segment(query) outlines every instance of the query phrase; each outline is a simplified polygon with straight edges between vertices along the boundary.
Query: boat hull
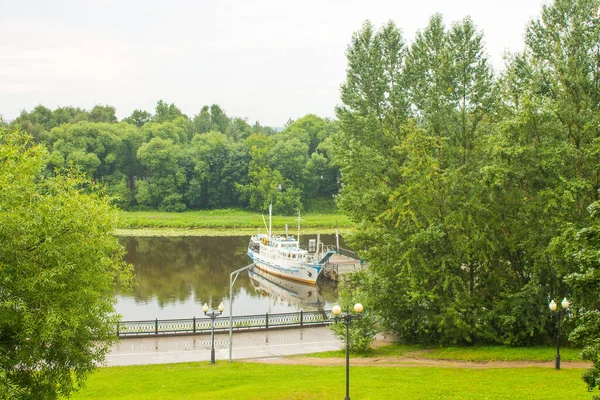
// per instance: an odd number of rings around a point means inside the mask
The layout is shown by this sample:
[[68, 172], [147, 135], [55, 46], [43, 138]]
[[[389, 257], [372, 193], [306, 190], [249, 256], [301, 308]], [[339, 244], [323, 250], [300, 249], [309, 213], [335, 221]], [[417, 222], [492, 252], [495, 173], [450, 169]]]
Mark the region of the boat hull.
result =
[[275, 264], [262, 259], [249, 250], [248, 255], [253, 261], [256, 268], [272, 275], [287, 279], [293, 281], [306, 284], [315, 285], [322, 269], [322, 265], [303, 265], [286, 267]]

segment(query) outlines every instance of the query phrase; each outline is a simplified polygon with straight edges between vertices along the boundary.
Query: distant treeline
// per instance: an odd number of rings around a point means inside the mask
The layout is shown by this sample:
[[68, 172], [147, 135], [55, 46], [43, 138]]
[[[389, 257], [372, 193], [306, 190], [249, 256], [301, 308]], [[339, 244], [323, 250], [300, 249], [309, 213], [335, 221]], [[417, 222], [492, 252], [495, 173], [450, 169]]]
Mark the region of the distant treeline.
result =
[[256, 123], [250, 126], [244, 119], [228, 116], [219, 105], [204, 106], [196, 116], [189, 117], [173, 104], [159, 100], [153, 113], [135, 109], [128, 118], [118, 121], [113, 106], [97, 105], [90, 111], [75, 107], [59, 107], [54, 111], [40, 104], [31, 111], [24, 111], [10, 125], [14, 128], [18, 127], [30, 134], [35, 142], [46, 146], [50, 154], [48, 169], [51, 173], [69, 166], [77, 168], [102, 185], [115, 197], [116, 204], [125, 210], [150, 210], [177, 211], [231, 207], [240, 207], [262, 211], [272, 202], [276, 213], [292, 213], [299, 208], [305, 208], [312, 199], [331, 198], [338, 191], [339, 169], [331, 162], [329, 137], [337, 130], [337, 123], [312, 115], [308, 115], [295, 121], [289, 121], [282, 132]]

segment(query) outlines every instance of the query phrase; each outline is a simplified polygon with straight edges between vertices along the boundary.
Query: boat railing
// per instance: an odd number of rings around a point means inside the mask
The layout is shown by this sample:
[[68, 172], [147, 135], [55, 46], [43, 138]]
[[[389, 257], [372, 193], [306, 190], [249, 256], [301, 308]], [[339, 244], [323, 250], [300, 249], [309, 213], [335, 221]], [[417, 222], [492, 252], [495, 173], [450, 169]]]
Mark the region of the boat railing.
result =
[[[116, 326], [116, 335], [121, 338], [156, 335], [183, 335], [211, 333], [211, 319], [207, 317], [191, 317], [193, 318], [176, 319], [128, 321], [119, 321]], [[240, 316], [234, 316], [232, 320], [232, 329], [238, 331], [259, 330], [292, 327], [310, 327], [327, 325], [332, 323], [331, 310], [321, 311], [303, 311], [288, 313], [270, 313]], [[224, 332], [229, 330], [230, 320], [228, 316], [221, 316], [214, 319], [214, 332]]]

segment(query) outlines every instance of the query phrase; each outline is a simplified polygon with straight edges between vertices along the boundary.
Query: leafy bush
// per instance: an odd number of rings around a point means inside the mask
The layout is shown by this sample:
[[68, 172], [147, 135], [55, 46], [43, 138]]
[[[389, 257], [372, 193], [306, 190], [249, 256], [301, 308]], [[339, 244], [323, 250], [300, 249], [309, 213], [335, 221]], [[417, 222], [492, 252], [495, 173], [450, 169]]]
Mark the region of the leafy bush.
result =
[[[349, 336], [348, 339], [351, 351], [360, 354], [368, 353], [378, 331], [377, 326], [377, 320], [376, 316], [370, 308], [368, 300], [361, 290], [361, 282], [365, 275], [365, 271], [361, 271], [350, 274], [345, 281], [341, 282], [339, 286], [339, 297], [342, 314], [349, 313], [355, 315], [354, 311], [352, 311], [354, 304], [359, 303], [363, 304], [363, 311], [361, 316], [350, 323], [348, 331]], [[345, 341], [346, 339], [346, 326], [341, 320], [337, 323], [330, 325], [330, 327], [338, 337]]]

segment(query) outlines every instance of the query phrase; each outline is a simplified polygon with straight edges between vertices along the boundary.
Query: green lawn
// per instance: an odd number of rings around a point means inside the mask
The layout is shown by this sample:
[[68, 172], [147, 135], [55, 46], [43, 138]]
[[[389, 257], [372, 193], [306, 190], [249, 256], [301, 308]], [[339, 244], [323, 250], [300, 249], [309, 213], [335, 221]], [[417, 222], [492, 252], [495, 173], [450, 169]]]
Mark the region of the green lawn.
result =
[[[272, 365], [237, 362], [231, 363], [219, 362], [212, 366], [207, 363], [191, 363], [145, 366], [101, 368], [90, 377], [85, 388], [75, 395], [72, 399], [162, 399], [212, 399], [288, 399], [292, 400], [313, 399], [325, 400], [332, 399], [341, 400], [345, 394], [345, 367], [331, 367], [288, 365]], [[377, 367], [352, 366], [350, 397], [355, 400], [406, 399], [496, 399], [500, 400], [521, 399], [555, 400], [560, 399], [591, 399], [581, 379], [582, 369], [563, 369], [559, 371], [549, 368], [474, 369], [430, 367], [424, 368]]]
[[[234, 230], [242, 229], [255, 232], [260, 228], [265, 231], [262, 214], [234, 209], [226, 209], [224, 210], [212, 210], [192, 211], [180, 213], [151, 211], [143, 212], [122, 212], [120, 228], [124, 229], [139, 228], [178, 228], [183, 229]], [[337, 228], [348, 228], [352, 226], [350, 220], [345, 215], [337, 213], [322, 214], [318, 213], [306, 213], [301, 216], [301, 230], [319, 228], [326, 228], [330, 230]], [[273, 229], [283, 232], [287, 223], [291, 232], [295, 232], [297, 228], [297, 216], [273, 216]], [[265, 217], [268, 224], [268, 216]]]

